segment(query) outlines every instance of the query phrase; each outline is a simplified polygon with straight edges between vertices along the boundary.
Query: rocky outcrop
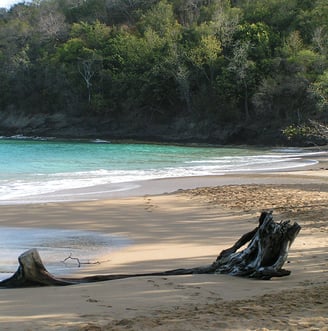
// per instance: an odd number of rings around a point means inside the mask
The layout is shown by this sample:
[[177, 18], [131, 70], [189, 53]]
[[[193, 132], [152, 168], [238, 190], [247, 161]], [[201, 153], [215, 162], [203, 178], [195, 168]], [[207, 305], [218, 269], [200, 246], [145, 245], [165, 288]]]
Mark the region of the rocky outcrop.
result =
[[100, 138], [112, 140], [123, 140], [127, 139], [143, 141], [171, 142], [182, 143], [208, 143], [221, 145], [234, 144], [264, 145], [287, 144], [279, 129], [266, 130], [263, 126], [252, 123], [251, 125], [243, 123], [219, 125], [206, 120], [196, 122], [185, 118], [177, 118], [168, 123], [150, 123], [139, 121], [134, 121], [125, 118], [104, 120], [104, 118], [95, 116], [85, 116], [85, 117], [70, 115], [60, 112], [52, 114], [46, 114], [36, 113], [37, 114], [13, 112], [0, 112], [0, 136], [11, 136], [15, 135], [49, 137], [78, 139], [89, 138]]

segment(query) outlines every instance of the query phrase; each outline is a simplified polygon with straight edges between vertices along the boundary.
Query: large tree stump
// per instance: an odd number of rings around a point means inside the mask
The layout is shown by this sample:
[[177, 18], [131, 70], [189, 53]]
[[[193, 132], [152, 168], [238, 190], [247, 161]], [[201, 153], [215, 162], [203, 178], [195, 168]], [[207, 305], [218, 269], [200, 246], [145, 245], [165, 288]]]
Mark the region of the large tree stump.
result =
[[[234, 246], [221, 252], [217, 259], [213, 264], [216, 273], [230, 274], [236, 276], [246, 276], [251, 278], [266, 279], [273, 277], [289, 276], [290, 272], [281, 268], [287, 260], [289, 249], [299, 232], [301, 228], [296, 222], [292, 226], [289, 221], [282, 221], [279, 223], [274, 222], [272, 212], [263, 212], [259, 219], [259, 226], [252, 231], [246, 234], [237, 241]], [[249, 241], [249, 245], [243, 251], [237, 252], [237, 250]]]
[[[221, 252], [216, 261], [207, 266], [185, 269], [176, 269], [162, 272], [138, 274], [126, 274], [100, 275], [78, 278], [59, 278], [54, 276], [47, 271], [41, 259], [37, 249], [31, 249], [19, 256], [19, 267], [13, 276], [0, 282], [0, 287], [10, 288], [36, 286], [61, 286], [111, 280], [134, 277], [147, 276], [163, 276], [176, 275], [217, 273], [261, 279], [269, 279], [273, 277], [280, 277], [289, 275], [290, 271], [281, 269], [287, 259], [289, 249], [299, 232], [301, 228], [297, 223], [292, 224], [288, 221], [274, 222], [271, 212], [263, 212], [260, 217], [258, 227], [242, 236], [233, 246]], [[242, 246], [250, 242], [245, 249], [238, 251]]]

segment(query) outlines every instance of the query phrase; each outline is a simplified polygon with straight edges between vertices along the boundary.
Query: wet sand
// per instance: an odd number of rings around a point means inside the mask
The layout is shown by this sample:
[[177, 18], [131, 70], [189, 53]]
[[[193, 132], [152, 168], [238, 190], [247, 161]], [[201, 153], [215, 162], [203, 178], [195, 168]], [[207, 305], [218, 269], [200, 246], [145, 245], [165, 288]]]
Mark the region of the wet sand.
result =
[[[196, 275], [157, 277], [144, 277], [55, 288], [57, 287], [0, 290], [0, 325], [3, 330], [199, 330], [328, 330], [327, 276], [328, 268], [328, 223], [326, 218], [328, 206], [328, 179], [327, 160], [323, 158], [317, 166], [295, 172], [225, 176], [216, 179], [207, 177], [164, 181], [147, 182], [136, 196], [127, 196], [95, 201], [1, 206], [0, 226], [14, 226], [85, 230], [124, 236], [132, 240], [134, 244], [101, 259], [101, 263], [82, 266], [75, 276], [99, 274], [151, 272], [210, 264], [222, 250], [231, 246], [241, 235], [255, 228], [260, 212], [265, 209], [273, 210], [275, 220], [289, 219], [298, 223], [303, 227], [291, 248], [286, 268], [292, 271], [291, 276], [264, 281], [252, 280], [223, 275]], [[153, 190], [147, 190], [147, 185], [153, 185]]]

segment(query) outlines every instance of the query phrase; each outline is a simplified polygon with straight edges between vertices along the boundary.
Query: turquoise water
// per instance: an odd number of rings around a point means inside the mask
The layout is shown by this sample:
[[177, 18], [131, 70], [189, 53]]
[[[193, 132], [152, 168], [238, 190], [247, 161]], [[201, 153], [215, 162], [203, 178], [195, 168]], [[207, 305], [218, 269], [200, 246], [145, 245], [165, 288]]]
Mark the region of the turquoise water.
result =
[[77, 141], [60, 141], [53, 139], [46, 140], [34, 139], [16, 139], [0, 138], [0, 204], [46, 201], [52, 201], [57, 196], [62, 195], [65, 190], [80, 190], [81, 200], [84, 192], [93, 187], [106, 184], [108, 190], [128, 190], [136, 187], [138, 181], [159, 178], [218, 175], [240, 172], [265, 171], [280, 170], [288, 168], [301, 167], [317, 161], [301, 158], [309, 153], [299, 149], [286, 149], [282, 150], [242, 148], [198, 147], [146, 144], [124, 144], [114, 143], [98, 140], [85, 142]]

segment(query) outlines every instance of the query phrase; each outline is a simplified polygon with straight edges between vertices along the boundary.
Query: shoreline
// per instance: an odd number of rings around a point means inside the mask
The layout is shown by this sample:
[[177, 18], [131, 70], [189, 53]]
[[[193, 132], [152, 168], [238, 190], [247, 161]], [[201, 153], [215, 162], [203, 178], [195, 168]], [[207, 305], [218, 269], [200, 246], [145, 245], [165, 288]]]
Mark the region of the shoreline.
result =
[[[190, 171], [189, 166], [180, 165], [176, 168], [172, 168], [168, 171], [157, 173], [150, 169], [143, 175], [138, 174], [134, 176], [129, 174], [117, 178], [115, 174], [86, 177], [87, 181], [83, 182], [79, 177], [72, 176], [73, 185], [62, 184], [63, 181], [69, 183], [70, 175], [62, 180], [59, 172], [54, 183], [47, 178], [35, 179], [35, 183], [29, 180], [20, 182], [19, 178], [4, 184], [2, 199], [0, 205], [13, 204], [28, 204], [54, 202], [79, 201], [92, 201], [106, 199], [140, 196], [147, 194], [153, 195], [174, 192], [178, 190], [188, 189], [204, 185], [221, 185], [237, 183], [239, 178], [259, 178], [259, 182], [263, 182], [263, 178], [269, 174], [294, 172], [298, 172], [317, 165], [318, 160], [327, 159], [328, 152], [318, 148], [306, 149], [295, 149], [276, 148], [268, 159], [264, 160], [260, 159], [255, 162], [251, 160], [240, 167], [238, 161], [234, 161], [230, 166], [209, 168], [203, 172], [203, 168]], [[8, 190], [5, 189], [8, 184]], [[163, 178], [155, 178], [161, 176]], [[55, 181], [59, 180], [59, 184]], [[243, 182], [248, 182], [244, 179]]]
[[133, 273], [153, 272], [209, 264], [215, 260], [220, 251], [229, 247], [242, 235], [255, 227], [261, 209], [270, 208], [274, 210], [274, 218], [296, 220], [303, 228], [291, 248], [286, 268], [292, 271], [290, 276], [283, 278], [274, 278], [270, 281], [258, 281], [223, 275], [198, 275], [138, 278], [62, 287], [54, 287], [0, 290], [0, 322], [3, 328], [9, 330], [35, 329], [42, 330], [127, 330], [201, 330], [239, 330], [265, 328], [269, 330], [284, 329], [322, 329], [328, 324], [326, 295], [328, 266], [327, 259], [328, 241], [327, 237], [328, 225], [325, 217], [328, 211], [328, 159], [322, 157], [318, 164], [299, 171], [260, 174], [172, 179], [149, 181], [137, 189], [139, 196], [124, 196], [92, 201], [50, 202], [34, 204], [1, 205], [0, 226], [35, 227], [91, 231], [123, 236], [133, 240], [134, 244], [111, 254], [103, 259], [99, 265], [85, 266], [76, 272], [77, 277], [98, 274]]
[[120, 183], [115, 183], [91, 186], [91, 187], [80, 188], [57, 191], [52, 194], [33, 195], [22, 200], [0, 200], [0, 206], [10, 205], [50, 203], [82, 202], [135, 197], [140, 197], [146, 195], [153, 195], [170, 194], [178, 191], [192, 189], [199, 187], [210, 186], [208, 187], [226, 185], [249, 184], [253, 183], [260, 184], [281, 184], [285, 183], [288, 177], [288, 183], [299, 183], [300, 179], [310, 183], [320, 183], [320, 178], [326, 176], [325, 170], [328, 169], [328, 156], [318, 157], [318, 163], [296, 168], [292, 168], [275, 171], [266, 171], [240, 172], [230, 174], [199, 176], [176, 177], [152, 179]]

